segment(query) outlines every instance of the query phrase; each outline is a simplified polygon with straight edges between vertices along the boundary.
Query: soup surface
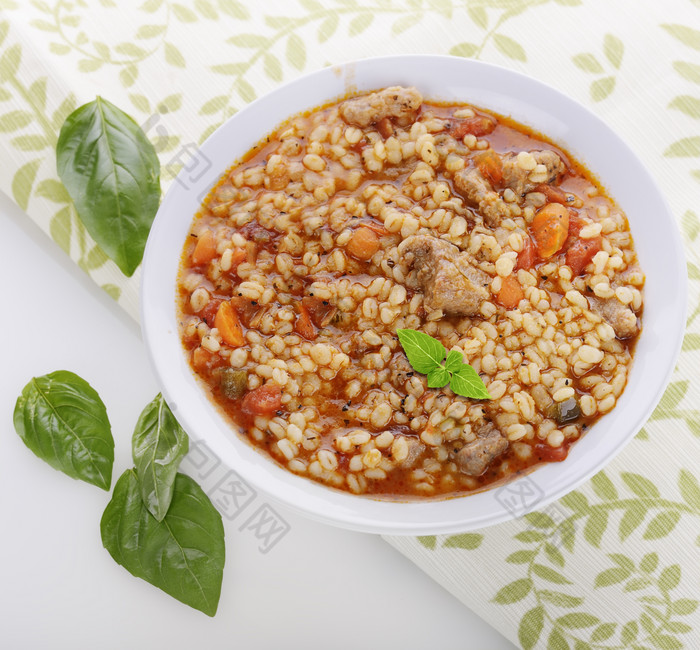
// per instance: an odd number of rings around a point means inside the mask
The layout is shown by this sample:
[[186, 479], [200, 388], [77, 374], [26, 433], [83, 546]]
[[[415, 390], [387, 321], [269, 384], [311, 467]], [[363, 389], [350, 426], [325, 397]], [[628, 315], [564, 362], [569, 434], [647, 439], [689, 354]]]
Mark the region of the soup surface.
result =
[[[290, 471], [352, 493], [401, 498], [459, 495], [486, 487], [544, 462], [564, 461], [572, 444], [601, 416], [611, 410], [624, 390], [641, 321], [644, 276], [638, 265], [626, 217], [587, 170], [541, 135], [517, 123], [466, 104], [435, 104], [424, 100], [417, 88], [392, 87], [346, 100], [288, 120], [224, 174], [195, 217], [181, 257], [178, 310], [183, 346], [192, 366], [236, 430]], [[493, 399], [474, 400], [427, 386], [426, 376], [412, 369], [397, 338], [396, 329], [416, 329], [436, 338], [449, 350], [458, 350], [480, 375]]]

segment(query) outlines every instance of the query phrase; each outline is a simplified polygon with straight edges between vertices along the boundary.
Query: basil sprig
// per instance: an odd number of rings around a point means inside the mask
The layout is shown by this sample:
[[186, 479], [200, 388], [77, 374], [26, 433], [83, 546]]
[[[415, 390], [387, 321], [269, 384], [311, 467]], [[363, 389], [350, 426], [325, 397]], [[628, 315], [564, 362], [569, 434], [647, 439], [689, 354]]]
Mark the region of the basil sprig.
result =
[[13, 420], [16, 431], [28, 448], [37, 456], [53, 467], [73, 478], [93, 484], [105, 490], [110, 490], [114, 455], [114, 441], [105, 406], [98, 394], [84, 379], [69, 371], [56, 371], [49, 374], [32, 378], [24, 388], [15, 405]]
[[163, 520], [170, 506], [177, 470], [182, 459], [188, 452], [189, 438], [175, 418], [161, 394], [158, 394], [154, 400], [147, 405], [140, 415], [132, 437], [132, 453], [144, 503], [152, 515], [159, 521]]
[[150, 228], [158, 208], [160, 199], [159, 162], [154, 148], [143, 131], [131, 117], [103, 98], [99, 97], [94, 101], [83, 105], [69, 115], [61, 129], [56, 148], [56, 157], [58, 173], [74, 204], [81, 220], [97, 244], [118, 266], [125, 275], [131, 276], [141, 262]]
[[[188, 450], [189, 440], [160, 393], [141, 413], [132, 438], [132, 449], [135, 468], [125, 471], [117, 482], [100, 524], [103, 545], [114, 559], [133, 575], [143, 579], [184, 603], [211, 616], [215, 615], [219, 601], [225, 558], [224, 530], [221, 516], [198, 484], [192, 479], [176, 471]], [[13, 418], [16, 431], [28, 447], [39, 457], [70, 476], [110, 490], [114, 456], [114, 443], [105, 406], [96, 391], [81, 377], [69, 371], [58, 371], [30, 380], [17, 400]]]
[[175, 478], [170, 506], [161, 522], [152, 516], [142, 499], [140, 482], [135, 470], [126, 470], [116, 483], [112, 499], [105, 510], [100, 523], [102, 543], [115, 561], [136, 577], [143, 579], [184, 603], [211, 616], [215, 615], [219, 601], [225, 558], [224, 531], [221, 516], [198, 484], [188, 476], [178, 473]]
[[429, 388], [442, 388], [449, 383], [451, 389], [455, 394], [474, 399], [492, 399], [486, 387], [474, 368], [465, 362], [461, 353], [455, 350], [448, 352], [440, 342], [427, 334], [411, 329], [398, 329], [397, 334], [409, 362], [413, 369], [419, 373], [427, 375], [427, 383]]

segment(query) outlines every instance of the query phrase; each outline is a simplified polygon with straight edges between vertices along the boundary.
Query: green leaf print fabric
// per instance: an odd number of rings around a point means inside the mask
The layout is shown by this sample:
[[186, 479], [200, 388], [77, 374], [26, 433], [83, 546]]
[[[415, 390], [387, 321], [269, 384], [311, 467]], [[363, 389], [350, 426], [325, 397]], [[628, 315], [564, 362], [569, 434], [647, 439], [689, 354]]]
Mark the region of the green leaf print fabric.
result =
[[239, 109], [283, 82], [320, 67], [367, 56], [406, 53], [450, 54], [496, 63], [532, 75], [580, 101], [611, 125], [630, 145], [656, 177], [675, 214], [685, 239], [689, 279], [689, 314], [683, 350], [671, 384], [643, 431], [603, 472], [561, 500], [517, 520], [480, 531], [452, 535], [386, 539], [518, 646], [526, 649], [587, 650], [700, 648], [700, 375], [700, 3], [696, 0], [638, 3], [627, 0], [273, 0], [264, 3], [240, 0], [99, 0], [0, 0], [0, 187], [109, 295], [136, 319], [139, 273], [127, 279], [89, 237], [57, 175], [54, 154], [59, 128], [70, 111], [100, 94], [133, 116], [153, 142], [160, 159], [164, 190], [202, 140]]

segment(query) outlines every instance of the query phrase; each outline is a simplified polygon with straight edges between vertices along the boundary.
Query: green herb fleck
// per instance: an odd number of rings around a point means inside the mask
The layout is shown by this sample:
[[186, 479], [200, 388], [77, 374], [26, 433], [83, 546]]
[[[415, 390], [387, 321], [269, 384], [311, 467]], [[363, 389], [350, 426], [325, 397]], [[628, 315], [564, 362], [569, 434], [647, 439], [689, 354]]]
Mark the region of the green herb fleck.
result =
[[456, 350], [447, 351], [441, 343], [427, 334], [411, 329], [398, 329], [397, 334], [410, 364], [415, 371], [427, 375], [428, 388], [442, 388], [449, 383], [451, 389], [455, 394], [474, 399], [492, 399], [486, 387], [474, 368], [465, 362], [462, 354]]

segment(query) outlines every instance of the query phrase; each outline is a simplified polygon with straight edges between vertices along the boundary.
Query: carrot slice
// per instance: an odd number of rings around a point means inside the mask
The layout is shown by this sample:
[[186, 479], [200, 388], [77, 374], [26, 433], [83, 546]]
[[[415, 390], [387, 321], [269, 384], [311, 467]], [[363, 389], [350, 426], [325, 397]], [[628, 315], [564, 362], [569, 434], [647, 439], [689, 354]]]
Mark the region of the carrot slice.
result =
[[199, 236], [191, 257], [192, 264], [196, 266], [209, 263], [216, 255], [216, 241], [214, 235], [210, 230], [207, 230]]
[[516, 309], [519, 303], [525, 296], [520, 284], [516, 277], [513, 275], [503, 278], [501, 286], [496, 298], [499, 303], [500, 304], [508, 309]]
[[364, 226], [357, 229], [352, 236], [347, 245], [348, 252], [354, 257], [360, 260], [367, 261], [379, 250], [379, 239], [373, 230], [368, 227]]
[[531, 225], [531, 232], [538, 255], [544, 259], [551, 257], [562, 248], [567, 238], [569, 227], [569, 211], [559, 203], [549, 203], [539, 210], [535, 216]]
[[214, 324], [225, 343], [231, 346], [236, 347], [242, 346], [245, 342], [245, 340], [238, 315], [229, 302], [222, 302], [216, 314]]

